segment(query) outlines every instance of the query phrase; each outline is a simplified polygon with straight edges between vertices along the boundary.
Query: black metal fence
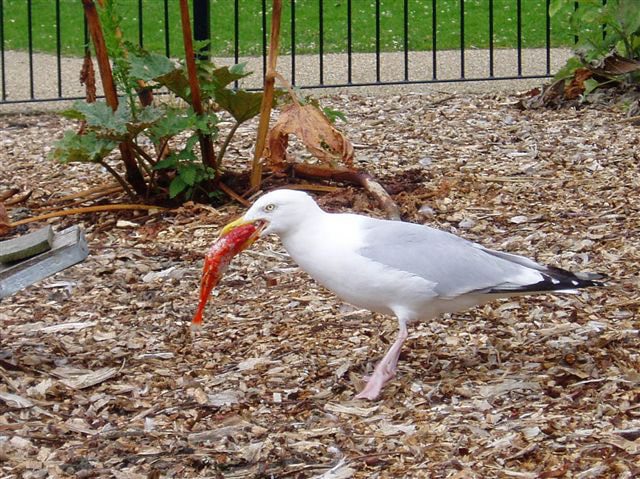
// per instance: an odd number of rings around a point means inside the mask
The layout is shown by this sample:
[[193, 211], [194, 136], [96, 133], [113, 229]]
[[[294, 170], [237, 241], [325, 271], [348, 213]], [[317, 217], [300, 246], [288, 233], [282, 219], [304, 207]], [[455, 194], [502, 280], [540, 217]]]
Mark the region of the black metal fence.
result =
[[[568, 34], [553, 23], [549, 15], [549, 0], [285, 0], [282, 37], [282, 53], [278, 69], [293, 84], [302, 88], [320, 88], [542, 78], [550, 76], [566, 59], [568, 51], [558, 47]], [[78, 81], [82, 51], [87, 42], [87, 32], [80, 0], [0, 0], [0, 104], [65, 100], [84, 97]], [[264, 75], [271, 1], [266, 0], [191, 0], [195, 39], [211, 39], [211, 54], [217, 63], [247, 62], [249, 69]], [[130, 23], [129, 39], [147, 48], [173, 56], [180, 57], [178, 0], [117, 0], [125, 13], [123, 20]], [[260, 88], [263, 80], [259, 74], [241, 85], [246, 88]]]

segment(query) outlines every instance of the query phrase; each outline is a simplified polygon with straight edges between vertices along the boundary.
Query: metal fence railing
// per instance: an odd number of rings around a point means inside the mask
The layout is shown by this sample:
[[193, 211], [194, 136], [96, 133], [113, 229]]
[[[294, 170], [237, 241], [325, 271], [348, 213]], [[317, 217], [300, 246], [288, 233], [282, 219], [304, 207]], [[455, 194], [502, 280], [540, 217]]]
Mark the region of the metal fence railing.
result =
[[[550, 0], [381, 0], [363, 1], [285, 0], [279, 72], [300, 88], [320, 88], [538, 78], [548, 77], [566, 61], [572, 37], [566, 32], [561, 15], [552, 19], [549, 15]], [[65, 100], [85, 97], [78, 78], [87, 36], [80, 0], [0, 0], [0, 104]], [[246, 88], [261, 88], [264, 71], [271, 1], [265, 0], [191, 0], [195, 38], [210, 38], [210, 53], [216, 63], [228, 64], [245, 61], [256, 74], [241, 85]], [[148, 49], [176, 57], [181, 55], [178, 0], [117, 0], [125, 38]]]

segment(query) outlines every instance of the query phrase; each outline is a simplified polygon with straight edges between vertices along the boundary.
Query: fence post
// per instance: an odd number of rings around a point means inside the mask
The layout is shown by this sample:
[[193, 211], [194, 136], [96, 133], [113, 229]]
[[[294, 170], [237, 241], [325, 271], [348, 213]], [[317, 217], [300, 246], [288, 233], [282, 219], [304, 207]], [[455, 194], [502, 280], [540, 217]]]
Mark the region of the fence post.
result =
[[[194, 39], [197, 41], [210, 41], [211, 37], [210, 24], [210, 0], [193, 0], [193, 27]], [[209, 44], [203, 49], [198, 49], [198, 58], [202, 60], [206, 60], [209, 58], [210, 50], [210, 44]]]

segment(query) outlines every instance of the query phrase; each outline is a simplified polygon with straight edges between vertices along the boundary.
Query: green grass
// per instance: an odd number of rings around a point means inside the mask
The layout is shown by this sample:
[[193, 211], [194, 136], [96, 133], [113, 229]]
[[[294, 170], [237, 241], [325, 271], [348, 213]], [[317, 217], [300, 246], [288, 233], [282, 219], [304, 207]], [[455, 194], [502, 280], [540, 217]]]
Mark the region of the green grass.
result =
[[[239, 25], [239, 55], [258, 55], [262, 52], [261, 25], [261, 0], [240, 0]], [[296, 0], [296, 53], [316, 53], [319, 45], [319, 0]], [[232, 56], [234, 51], [233, 0], [211, 0], [212, 49], [215, 55]], [[347, 51], [347, 0], [324, 0], [324, 49], [326, 53]], [[357, 52], [369, 52], [375, 50], [375, 0], [352, 0], [352, 51]], [[33, 50], [43, 52], [56, 52], [55, 0], [32, 0]], [[84, 43], [81, 2], [77, 0], [60, 0], [61, 34], [62, 55], [81, 55]], [[383, 51], [403, 50], [403, 0], [380, 0], [380, 46]], [[432, 50], [432, 0], [409, 0], [409, 50]], [[465, 0], [465, 48], [487, 48], [489, 44], [489, 0]], [[3, 0], [4, 34], [5, 49], [27, 50], [27, 0]], [[460, 0], [437, 0], [437, 49], [460, 49]], [[522, 0], [522, 44], [524, 48], [545, 47], [545, 0]], [[494, 46], [498, 48], [516, 47], [517, 39], [516, 0], [494, 0]], [[163, 0], [143, 0], [144, 29], [142, 33], [145, 49], [165, 53]], [[138, 42], [138, 0], [117, 0], [123, 20], [122, 27], [126, 38], [134, 42]], [[169, 0], [170, 54], [181, 57], [182, 51], [178, 0]], [[568, 12], [563, 12], [552, 19], [551, 46], [572, 45], [573, 37], [568, 30]], [[285, 0], [284, 5], [281, 44], [283, 53], [290, 52], [291, 11], [290, 2]]]

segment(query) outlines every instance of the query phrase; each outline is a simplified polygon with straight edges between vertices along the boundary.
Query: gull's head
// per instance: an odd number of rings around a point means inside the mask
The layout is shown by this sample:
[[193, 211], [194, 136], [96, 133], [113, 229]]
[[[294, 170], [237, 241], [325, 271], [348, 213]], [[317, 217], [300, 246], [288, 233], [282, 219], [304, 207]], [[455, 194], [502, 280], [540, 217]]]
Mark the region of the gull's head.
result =
[[282, 189], [273, 191], [262, 196], [254, 203], [244, 215], [223, 228], [222, 235], [234, 228], [243, 224], [252, 223], [259, 224], [260, 236], [273, 233], [279, 235], [294, 231], [301, 223], [311, 215], [319, 211], [319, 208], [311, 196], [303, 192], [295, 190]]

